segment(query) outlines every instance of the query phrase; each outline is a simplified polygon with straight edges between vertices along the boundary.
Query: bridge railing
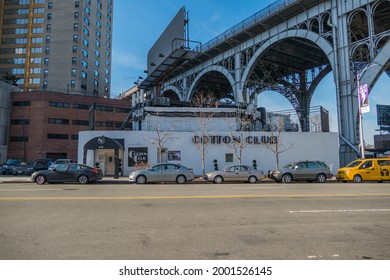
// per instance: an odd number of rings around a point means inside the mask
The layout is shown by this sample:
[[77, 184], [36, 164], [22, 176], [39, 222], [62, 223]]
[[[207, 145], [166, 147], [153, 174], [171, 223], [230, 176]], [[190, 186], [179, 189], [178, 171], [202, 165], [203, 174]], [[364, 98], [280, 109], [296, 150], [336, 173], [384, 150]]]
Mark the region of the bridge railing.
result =
[[285, 9], [288, 6], [299, 1], [300, 0], [278, 0], [265, 8], [256, 13], [250, 17], [233, 26], [233, 27], [204, 44], [200, 46], [202, 53], [210, 49], [229, 38], [230, 38], [239, 33], [265, 19], [281, 10]]

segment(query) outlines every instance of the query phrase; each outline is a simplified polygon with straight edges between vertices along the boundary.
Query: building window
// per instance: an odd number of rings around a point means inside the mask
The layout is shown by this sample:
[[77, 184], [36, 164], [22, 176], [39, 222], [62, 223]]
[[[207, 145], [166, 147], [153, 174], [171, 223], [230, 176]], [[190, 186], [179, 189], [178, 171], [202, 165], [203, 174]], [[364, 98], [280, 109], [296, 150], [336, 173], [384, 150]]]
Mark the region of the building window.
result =
[[82, 63], [81, 63], [84, 68], [88, 68], [88, 64], [87, 61], [83, 60], [82, 59]]
[[73, 45], [72, 50], [73, 53], [77, 53], [77, 45]]
[[46, 37], [46, 43], [50, 43], [51, 39], [51, 37], [52, 36], [48, 35]]
[[53, 3], [52, 2], [48, 2], [48, 9], [52, 9], [53, 5]]
[[88, 126], [89, 126], [89, 121], [87, 120], [72, 120], [72, 125]]
[[233, 161], [233, 154], [229, 153], [225, 154], [225, 162], [228, 163], [232, 163]]
[[58, 124], [69, 125], [69, 120], [67, 119], [61, 119], [53, 118], [49, 118], [48, 121], [49, 124]]
[[86, 90], [87, 90], [87, 85], [85, 83], [81, 83], [81, 89]]
[[71, 80], [71, 88], [75, 88], [76, 84], [76, 81], [75, 80]]
[[44, 58], [44, 64], [47, 65], [49, 64], [49, 58]]
[[44, 89], [48, 87], [48, 82], [46, 79], [43, 83], [43, 87]]
[[89, 41], [85, 38], [83, 38], [83, 43], [87, 48], [89, 45]]
[[48, 77], [49, 71], [48, 69], [44, 69], [44, 74], [45, 78], [47, 75]]
[[49, 139], [57, 139], [64, 140], [68, 140], [68, 135], [66, 134], [48, 134], [47, 137]]
[[73, 36], [73, 41], [76, 42], [78, 41], [78, 36], [79, 35], [75, 34]]
[[79, 18], [79, 12], [75, 12], [74, 14], [74, 18], [77, 19]]
[[29, 125], [29, 119], [12, 119], [11, 121], [11, 125]]
[[85, 79], [87, 79], [87, 73], [85, 71], [81, 71], [81, 77]]
[[50, 47], [45, 47], [45, 52], [46, 54], [50, 54]]
[[77, 62], [77, 57], [72, 57], [72, 64], [76, 64]]
[[91, 105], [85, 104], [79, 104], [75, 103], [74, 105], [73, 103], [73, 107], [74, 109], [78, 109], [89, 110], [91, 107]]
[[12, 104], [12, 106], [18, 107], [23, 106], [31, 106], [31, 101], [14, 101]]
[[52, 30], [51, 29], [51, 24], [47, 24], [46, 29], [48, 31]]
[[11, 136], [10, 138], [10, 142], [28, 142], [28, 137], [26, 136]]
[[48, 13], [47, 15], [47, 19], [50, 20], [52, 19], [52, 13]]
[[76, 68], [72, 68], [71, 73], [72, 76], [76, 76]]
[[94, 86], [97, 87], [99, 86], [99, 81], [95, 79], [94, 80]]
[[75, 8], [79, 8], [79, 1], [75, 1]]
[[102, 106], [98, 105], [96, 107], [96, 111], [102, 111], [113, 112], [113, 107], [106, 106]]
[[70, 108], [70, 104], [68, 103], [63, 102], [49, 101], [49, 106], [52, 107], [66, 108]]
[[79, 25], [77, 24], [79, 23], [74, 23], [74, 30], [78, 30]]

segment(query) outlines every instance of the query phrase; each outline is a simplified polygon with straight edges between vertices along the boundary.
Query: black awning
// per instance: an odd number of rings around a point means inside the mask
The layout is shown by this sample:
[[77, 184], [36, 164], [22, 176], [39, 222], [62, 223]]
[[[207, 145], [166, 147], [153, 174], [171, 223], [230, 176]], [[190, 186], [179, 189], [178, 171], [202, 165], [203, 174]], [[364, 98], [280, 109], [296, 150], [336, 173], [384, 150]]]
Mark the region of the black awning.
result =
[[98, 136], [100, 137], [96, 137], [90, 140], [84, 145], [84, 149], [92, 150], [99, 149], [117, 149], [124, 150], [124, 145], [118, 141], [120, 141], [121, 140], [116, 140], [108, 137], [102, 136]]

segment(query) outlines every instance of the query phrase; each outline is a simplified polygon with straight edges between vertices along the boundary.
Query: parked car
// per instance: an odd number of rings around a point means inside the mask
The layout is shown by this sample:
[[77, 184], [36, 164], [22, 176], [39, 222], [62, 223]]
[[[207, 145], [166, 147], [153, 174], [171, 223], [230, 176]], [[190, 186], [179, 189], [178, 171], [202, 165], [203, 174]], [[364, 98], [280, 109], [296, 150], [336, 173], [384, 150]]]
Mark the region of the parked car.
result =
[[9, 159], [3, 164], [2, 169], [2, 175], [7, 175], [12, 174], [13, 170], [13, 167], [16, 166], [20, 165], [20, 163], [24, 160], [20, 159]]
[[361, 159], [353, 161], [345, 167], [339, 169], [336, 175], [336, 179], [344, 182], [351, 181], [358, 183], [368, 180], [369, 181], [376, 181], [380, 182], [390, 180], [390, 158], [372, 158], [368, 159]]
[[46, 170], [50, 168], [48, 167], [53, 163], [51, 159], [45, 158], [41, 158], [43, 159], [38, 159], [34, 160], [32, 164], [27, 170], [27, 174], [31, 174], [36, 171], [42, 170]]
[[72, 164], [62, 164], [57, 166], [51, 170], [43, 170], [35, 172], [31, 175], [31, 181], [41, 185], [47, 182], [49, 183], [64, 182], [78, 182], [81, 184], [86, 184], [91, 182], [95, 182], [102, 179], [103, 175], [102, 171], [98, 168], [92, 167], [87, 165], [74, 163]]
[[130, 172], [129, 179], [130, 182], [134, 182], [138, 184], [143, 184], [153, 182], [175, 182], [179, 184], [182, 184], [186, 182], [194, 179], [194, 172], [192, 168], [188, 168], [178, 164], [166, 163], [162, 163], [152, 166], [151, 168], [144, 170], [138, 170], [131, 173]]
[[326, 182], [327, 179], [331, 179], [333, 177], [328, 166], [324, 162], [320, 161], [300, 161], [291, 163], [284, 167], [276, 170], [270, 171], [269, 176], [272, 179], [277, 182], [290, 183], [293, 181], [306, 181], [322, 183]]
[[49, 170], [53, 169], [57, 166], [63, 164], [68, 164], [73, 163], [75, 162], [71, 159], [58, 159], [56, 160], [52, 163], [50, 164], [48, 168]]
[[[29, 174], [27, 172], [28, 168], [31, 168], [32, 164], [32, 162], [22, 161], [17, 165], [10, 166], [10, 170], [12, 175], [25, 175]], [[29, 176], [31, 174], [30, 172]]]
[[225, 181], [239, 182], [237, 181], [245, 182], [254, 183], [264, 178], [265, 176], [262, 170], [255, 169], [250, 166], [246, 165], [229, 165], [220, 171], [216, 171], [210, 172], [206, 174], [206, 179], [215, 183], [221, 183]]

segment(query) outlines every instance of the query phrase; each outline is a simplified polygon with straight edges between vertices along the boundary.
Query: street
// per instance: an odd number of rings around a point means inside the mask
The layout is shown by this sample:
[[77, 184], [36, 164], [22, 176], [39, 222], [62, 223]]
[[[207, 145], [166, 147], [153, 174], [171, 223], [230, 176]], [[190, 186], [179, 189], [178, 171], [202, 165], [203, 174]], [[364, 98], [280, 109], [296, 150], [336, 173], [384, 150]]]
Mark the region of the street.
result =
[[211, 184], [191, 183], [182, 185], [162, 184], [137, 185], [133, 184], [46, 184], [41, 186], [33, 183], [0, 183], [0, 260], [44, 259], [143, 260], [165, 259], [184, 260], [237, 259], [306, 260], [310, 259], [337, 260], [390, 259], [390, 183], [381, 183], [344, 184], [335, 182], [322, 184], [299, 183], [293, 184], [278, 184], [267, 181], [254, 184]]

